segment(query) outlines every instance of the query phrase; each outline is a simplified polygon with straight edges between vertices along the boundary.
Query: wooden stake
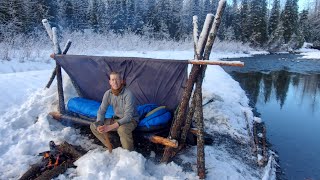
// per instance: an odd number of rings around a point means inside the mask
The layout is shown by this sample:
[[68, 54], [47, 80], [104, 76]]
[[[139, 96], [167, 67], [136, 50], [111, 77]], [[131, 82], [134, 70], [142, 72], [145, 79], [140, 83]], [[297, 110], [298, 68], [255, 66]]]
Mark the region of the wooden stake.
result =
[[204, 142], [204, 124], [203, 117], [202, 98], [202, 76], [198, 76], [198, 81], [196, 82], [200, 82], [201, 80], [201, 84], [197, 84], [196, 86], [195, 95], [194, 93], [195, 99], [195, 117], [197, 124], [198, 131], [197, 142], [197, 163], [198, 175], [200, 179], [204, 179], [205, 177], [205, 161]]

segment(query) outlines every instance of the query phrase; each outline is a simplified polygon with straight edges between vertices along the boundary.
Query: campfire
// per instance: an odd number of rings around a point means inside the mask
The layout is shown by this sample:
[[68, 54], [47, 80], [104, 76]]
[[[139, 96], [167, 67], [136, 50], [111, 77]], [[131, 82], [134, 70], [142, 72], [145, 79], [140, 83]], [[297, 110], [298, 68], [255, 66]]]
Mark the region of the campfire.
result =
[[45, 171], [46, 170], [51, 169], [60, 165], [66, 162], [67, 159], [70, 159], [70, 157], [69, 157], [61, 151], [57, 145], [52, 141], [49, 142], [50, 151], [46, 151], [38, 154], [40, 155], [38, 156], [43, 156], [42, 162], [43, 166], [41, 169], [41, 171]]
[[42, 156], [41, 160], [35, 164], [31, 165], [31, 168], [19, 179], [21, 180], [38, 179], [51, 179], [58, 176], [60, 174], [64, 173], [68, 168], [75, 167], [73, 164], [76, 160], [82, 156], [85, 152], [78, 147], [75, 147], [71, 145], [66, 142], [61, 143], [63, 144], [57, 145], [53, 142], [55, 141], [50, 141], [49, 144], [49, 151], [47, 151], [39, 153], [39, 156]]

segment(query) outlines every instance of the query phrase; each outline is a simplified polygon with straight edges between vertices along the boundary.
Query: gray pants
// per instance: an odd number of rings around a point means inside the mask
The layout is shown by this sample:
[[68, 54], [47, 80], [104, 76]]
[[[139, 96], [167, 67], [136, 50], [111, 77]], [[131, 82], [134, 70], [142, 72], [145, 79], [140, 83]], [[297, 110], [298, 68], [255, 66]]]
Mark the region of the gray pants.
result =
[[[128, 150], [130, 151], [134, 150], [134, 148], [132, 132], [137, 126], [137, 122], [134, 120], [133, 120], [130, 122], [122, 125], [117, 129], [111, 130], [113, 131], [117, 131], [118, 135], [119, 135], [121, 144], [123, 148]], [[97, 129], [97, 127], [104, 124], [107, 125], [113, 124], [116, 120], [115, 121], [112, 119], [107, 119], [103, 122], [99, 121], [97, 122], [91, 123], [90, 128], [93, 134], [107, 147], [103, 134], [98, 132]]]

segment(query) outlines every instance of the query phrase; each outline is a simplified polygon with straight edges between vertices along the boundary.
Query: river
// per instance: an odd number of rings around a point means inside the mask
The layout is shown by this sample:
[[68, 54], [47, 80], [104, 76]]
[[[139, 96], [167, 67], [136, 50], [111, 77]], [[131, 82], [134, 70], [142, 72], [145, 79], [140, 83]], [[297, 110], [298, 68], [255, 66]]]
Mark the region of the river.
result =
[[274, 54], [272, 55], [258, 55], [248, 58], [227, 59], [230, 60], [240, 60], [245, 63], [245, 67], [241, 68], [235, 67], [223, 67], [240, 85], [245, 91], [250, 100], [250, 104], [254, 109], [255, 115], [262, 118], [267, 128], [267, 138], [271, 145], [271, 149], [277, 152], [282, 173], [278, 177], [281, 179], [292, 179], [303, 180], [305, 179], [320, 180], [320, 60], [308, 59], [301, 59], [301, 55], [289, 54]]

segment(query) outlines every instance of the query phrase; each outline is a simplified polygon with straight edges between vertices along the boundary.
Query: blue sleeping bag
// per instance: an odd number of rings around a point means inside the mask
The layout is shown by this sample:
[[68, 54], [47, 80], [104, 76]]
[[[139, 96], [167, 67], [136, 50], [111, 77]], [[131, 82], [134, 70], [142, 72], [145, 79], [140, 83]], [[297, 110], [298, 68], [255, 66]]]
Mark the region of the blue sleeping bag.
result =
[[[94, 118], [94, 120], [97, 116], [97, 113], [99, 109], [101, 103], [100, 103], [96, 101], [78, 97], [74, 97], [76, 98], [72, 98], [68, 101], [67, 106], [68, 110], [71, 112], [85, 116], [90, 118]], [[108, 118], [112, 118], [114, 114], [112, 106], [109, 106], [106, 112], [105, 117]]]
[[[137, 110], [140, 117], [140, 121], [138, 125], [138, 129], [145, 131], [157, 129], [161, 128], [166, 126], [171, 119], [172, 117], [171, 113], [164, 107], [166, 106], [159, 106], [155, 104], [144, 104], [146, 105], [141, 105], [137, 107]], [[68, 110], [68, 111], [85, 116], [91, 118], [95, 119], [101, 103], [100, 103], [96, 101], [78, 97], [75, 97], [70, 99], [67, 104]], [[112, 118], [114, 114], [112, 106], [109, 106], [105, 115], [105, 118]]]

